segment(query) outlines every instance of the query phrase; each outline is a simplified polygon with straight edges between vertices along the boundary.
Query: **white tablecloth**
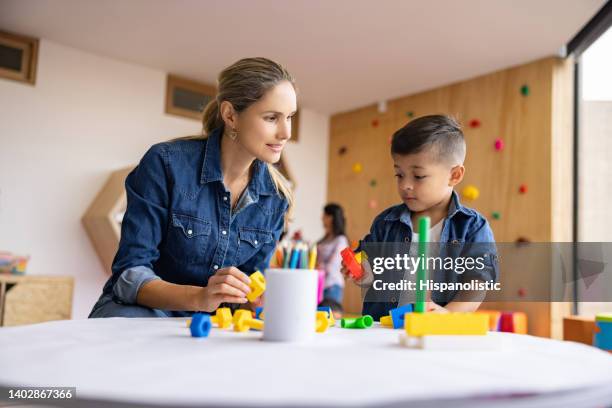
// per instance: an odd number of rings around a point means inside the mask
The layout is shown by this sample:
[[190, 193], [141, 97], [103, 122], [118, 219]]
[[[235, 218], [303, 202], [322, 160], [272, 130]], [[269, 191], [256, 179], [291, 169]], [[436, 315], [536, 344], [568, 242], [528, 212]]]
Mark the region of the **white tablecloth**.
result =
[[114, 318], [50, 322], [28, 326], [0, 328], [0, 387], [25, 386], [76, 386], [78, 399], [99, 402], [174, 406], [235, 405], [366, 406], [401, 406], [410, 402], [425, 406], [468, 406], [518, 404], [512, 406], [563, 406], [574, 398], [573, 406], [612, 405], [612, 357], [609, 353], [581, 344], [506, 333], [489, 333], [503, 338], [504, 348], [498, 351], [427, 351], [402, 348], [399, 344], [399, 331], [376, 326], [365, 330], [331, 328], [325, 333], [317, 334], [313, 342], [301, 345], [263, 342], [260, 332], [239, 333], [214, 328], [207, 339], [191, 338], [184, 319], [131, 319]]

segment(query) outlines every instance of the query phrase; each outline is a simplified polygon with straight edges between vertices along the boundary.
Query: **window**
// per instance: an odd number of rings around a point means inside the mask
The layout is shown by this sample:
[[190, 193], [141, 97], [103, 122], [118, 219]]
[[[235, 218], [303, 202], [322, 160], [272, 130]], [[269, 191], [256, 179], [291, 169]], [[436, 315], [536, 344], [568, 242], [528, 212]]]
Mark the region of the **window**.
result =
[[4, 78], [29, 83], [35, 85], [38, 51], [38, 45], [39, 43], [37, 39], [0, 31], [0, 78]]
[[212, 86], [172, 75], [168, 75], [167, 79], [166, 100], [166, 113], [177, 115], [198, 120], [202, 120], [202, 114], [204, 107], [216, 96], [216, 89]]

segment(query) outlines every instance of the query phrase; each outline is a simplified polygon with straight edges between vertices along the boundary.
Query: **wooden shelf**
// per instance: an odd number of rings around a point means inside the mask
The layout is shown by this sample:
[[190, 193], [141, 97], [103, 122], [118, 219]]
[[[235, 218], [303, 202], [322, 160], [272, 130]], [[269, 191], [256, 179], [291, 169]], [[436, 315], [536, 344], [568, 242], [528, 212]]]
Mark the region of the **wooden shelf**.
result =
[[71, 319], [74, 282], [73, 277], [57, 276], [24, 276], [0, 275], [0, 326], [12, 326], [37, 323], [54, 320]]

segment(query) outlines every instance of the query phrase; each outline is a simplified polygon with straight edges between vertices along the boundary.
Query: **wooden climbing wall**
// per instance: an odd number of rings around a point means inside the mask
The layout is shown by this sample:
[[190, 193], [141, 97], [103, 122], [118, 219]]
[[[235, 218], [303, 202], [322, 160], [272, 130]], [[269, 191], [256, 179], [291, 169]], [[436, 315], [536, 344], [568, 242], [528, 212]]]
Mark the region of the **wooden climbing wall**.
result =
[[[367, 233], [374, 217], [386, 208], [399, 203], [390, 153], [390, 138], [394, 131], [406, 124], [411, 118], [439, 113], [452, 115], [462, 123], [467, 144], [466, 173], [464, 180], [456, 189], [459, 193], [465, 185], [475, 185], [479, 191], [478, 200], [463, 202], [488, 218], [498, 242], [514, 242], [521, 236], [533, 242], [571, 241], [572, 69], [571, 61], [554, 58], [548, 58], [424, 92], [388, 101], [385, 112], [379, 112], [378, 106], [374, 105], [335, 115], [331, 117], [328, 180], [328, 201], [340, 203], [346, 210], [349, 240], [358, 240]], [[568, 305], [559, 305], [519, 302], [486, 306], [528, 312], [530, 334], [560, 337], [561, 314], [568, 312]], [[345, 310], [359, 314], [361, 305], [359, 289], [348, 283], [345, 298]], [[504, 148], [500, 151], [495, 148], [496, 139], [503, 140]], [[526, 194], [519, 191], [522, 185], [526, 187]], [[469, 126], [472, 121], [480, 122], [474, 127]], [[494, 219], [493, 212], [499, 213], [499, 219]]]

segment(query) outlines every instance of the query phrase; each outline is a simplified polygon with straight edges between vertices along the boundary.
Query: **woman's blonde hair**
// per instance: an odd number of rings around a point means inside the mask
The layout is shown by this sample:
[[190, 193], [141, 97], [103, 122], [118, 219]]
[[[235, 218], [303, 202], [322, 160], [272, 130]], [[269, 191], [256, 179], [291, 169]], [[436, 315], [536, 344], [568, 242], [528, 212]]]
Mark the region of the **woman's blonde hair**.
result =
[[[238, 61], [221, 71], [218, 77], [218, 89], [216, 97], [208, 103], [203, 112], [203, 129], [201, 138], [206, 138], [213, 130], [224, 127], [219, 108], [223, 101], [228, 101], [238, 114], [263, 97], [265, 93], [281, 82], [288, 81], [295, 87], [295, 81], [289, 72], [281, 65], [269, 59], [258, 57], [256, 58], [245, 58]], [[287, 180], [271, 163], [266, 164], [277, 191], [281, 193], [288, 202], [288, 209], [285, 215], [285, 228], [287, 228], [288, 222], [291, 218], [294, 204], [293, 194]]]

